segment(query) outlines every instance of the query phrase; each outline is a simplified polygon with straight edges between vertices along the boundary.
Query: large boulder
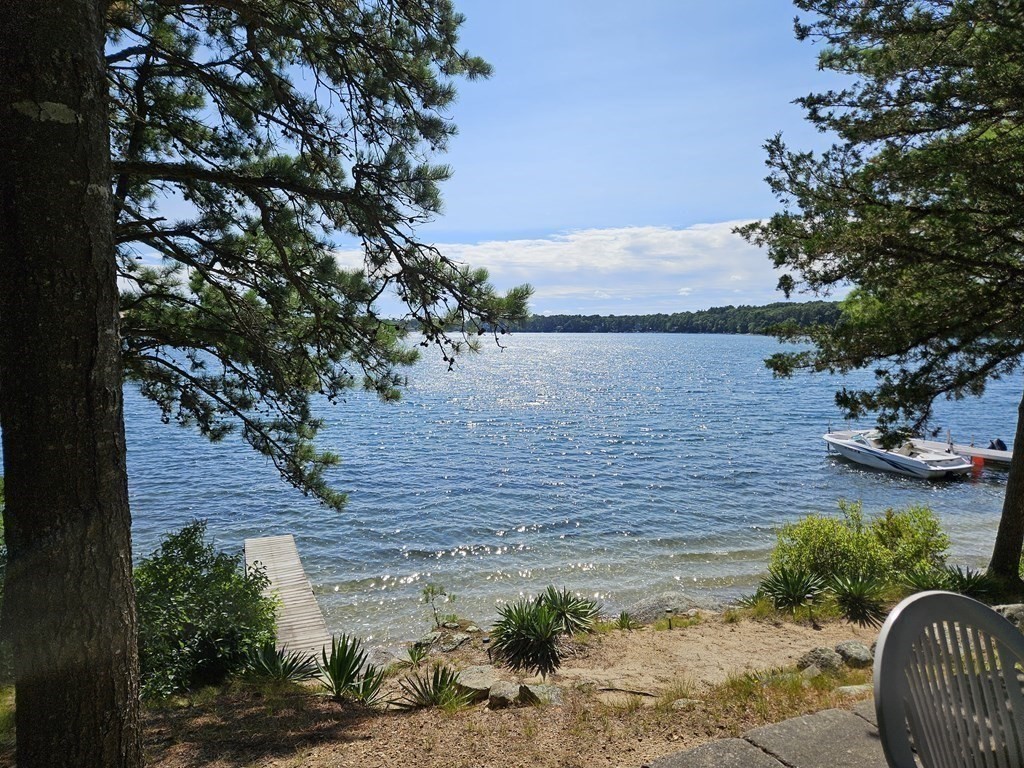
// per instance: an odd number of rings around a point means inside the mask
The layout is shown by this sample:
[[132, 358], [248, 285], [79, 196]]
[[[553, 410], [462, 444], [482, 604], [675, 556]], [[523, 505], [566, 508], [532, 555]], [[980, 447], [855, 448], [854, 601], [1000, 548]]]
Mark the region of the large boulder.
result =
[[841, 656], [844, 663], [848, 666], [854, 668], [861, 668], [870, 667], [873, 662], [873, 654], [870, 648], [860, 641], [851, 640], [840, 643], [835, 647], [835, 651]]
[[843, 660], [839, 653], [831, 648], [823, 647], [819, 647], [809, 651], [799, 658], [797, 662], [797, 667], [802, 670], [812, 665], [817, 667], [824, 672], [839, 670], [843, 664]]
[[994, 610], [1003, 616], [1024, 632], [1024, 604], [1007, 604], [1005, 605], [994, 606]]
[[561, 688], [553, 684], [539, 684], [537, 685], [524, 685], [520, 686], [520, 701], [525, 704], [545, 704], [555, 706], [560, 706], [565, 702]]
[[488, 702], [488, 706], [493, 710], [514, 706], [520, 703], [520, 694], [521, 686], [515, 683], [504, 681], [498, 681], [489, 689]]
[[490, 690], [500, 680], [495, 669], [490, 666], [483, 665], [468, 667], [459, 671], [458, 685], [461, 691], [469, 695], [473, 701], [482, 701], [488, 698]]
[[644, 598], [626, 607], [625, 610], [633, 620], [645, 624], [649, 624], [665, 617], [665, 609], [671, 609], [674, 616], [684, 616], [689, 611], [695, 608], [711, 610], [717, 607], [710, 600], [680, 591], [665, 592]]

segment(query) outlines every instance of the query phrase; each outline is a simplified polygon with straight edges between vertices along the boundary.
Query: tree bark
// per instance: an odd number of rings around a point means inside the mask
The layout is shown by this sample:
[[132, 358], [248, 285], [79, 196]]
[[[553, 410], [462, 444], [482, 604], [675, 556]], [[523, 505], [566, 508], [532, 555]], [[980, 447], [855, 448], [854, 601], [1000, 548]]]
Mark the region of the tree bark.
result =
[[92, 0], [7, 0], [0, 16], [0, 425], [2, 429], [6, 502], [4, 518], [9, 555], [3, 621], [14, 650], [17, 757], [19, 768], [42, 766], [141, 766], [138, 674], [117, 319], [117, 290], [112, 233], [108, 123], [103, 55], [105, 2]]
[[1013, 445], [1013, 451], [1000, 521], [988, 571], [1000, 584], [1005, 597], [1020, 597], [1024, 592], [1024, 587], [1020, 575], [1020, 563], [1024, 538], [1024, 396], [1018, 408], [1018, 418]]

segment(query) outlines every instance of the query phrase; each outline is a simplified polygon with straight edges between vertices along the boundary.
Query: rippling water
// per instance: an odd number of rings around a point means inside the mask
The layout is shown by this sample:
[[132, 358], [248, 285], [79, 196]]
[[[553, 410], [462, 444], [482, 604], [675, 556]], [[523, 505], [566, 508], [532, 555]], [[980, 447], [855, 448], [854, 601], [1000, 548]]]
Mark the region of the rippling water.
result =
[[[344, 457], [331, 481], [351, 493], [344, 513], [328, 511], [284, 484], [268, 463], [234, 440], [213, 446], [186, 430], [161, 424], [155, 409], [135, 392], [126, 392], [130, 484], [136, 557], [153, 550], [163, 533], [201, 516], [221, 548], [236, 549], [245, 537], [293, 533], [331, 630], [385, 642], [415, 637], [427, 627], [427, 610], [418, 600], [427, 581], [440, 583], [457, 595], [457, 612], [486, 623], [499, 602], [555, 584], [597, 596], [613, 610], [649, 592], [681, 588], [715, 601], [750, 591], [764, 568], [777, 526], [812, 511], [834, 512], [838, 499], [862, 500], [868, 513], [922, 501], [937, 510], [953, 539], [956, 559], [980, 565], [990, 551], [1005, 488], [1005, 473], [988, 469], [974, 479], [935, 484], [860, 469], [827, 454], [821, 436], [831, 422], [842, 427], [832, 398], [838, 381], [825, 376], [774, 380], [761, 361], [779, 347], [773, 339], [749, 336], [517, 334], [504, 350], [488, 347], [450, 373], [434, 358], [411, 369], [409, 389], [400, 404], [383, 404], [363, 392], [324, 412], [327, 422], [319, 443]], [[1021, 382], [997, 382], [983, 399], [942, 404], [938, 417], [958, 441], [1012, 438]]]

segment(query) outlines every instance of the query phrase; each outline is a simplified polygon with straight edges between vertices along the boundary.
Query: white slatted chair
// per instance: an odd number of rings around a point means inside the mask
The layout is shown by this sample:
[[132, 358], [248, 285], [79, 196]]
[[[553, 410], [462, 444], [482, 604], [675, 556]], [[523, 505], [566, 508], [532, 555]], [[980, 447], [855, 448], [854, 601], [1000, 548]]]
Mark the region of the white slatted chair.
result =
[[874, 669], [874, 693], [880, 735], [888, 765], [897, 768], [1024, 768], [1024, 694], [1018, 674], [1024, 659], [1024, 636], [1014, 625], [982, 603], [955, 593], [933, 591], [919, 593], [904, 600], [892, 611], [883, 626], [878, 639]]

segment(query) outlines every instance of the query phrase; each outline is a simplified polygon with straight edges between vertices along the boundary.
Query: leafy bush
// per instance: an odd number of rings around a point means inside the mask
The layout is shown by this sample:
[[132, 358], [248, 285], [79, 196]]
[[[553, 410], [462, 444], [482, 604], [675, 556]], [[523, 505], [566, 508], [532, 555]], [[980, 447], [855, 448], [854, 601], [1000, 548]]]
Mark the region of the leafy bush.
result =
[[870, 525], [871, 532], [880, 545], [892, 555], [892, 569], [895, 574], [905, 574], [917, 569], [935, 569], [943, 566], [950, 542], [931, 509], [920, 505], [913, 505], [901, 510], [887, 509], [883, 514], [872, 519]]
[[784, 526], [778, 534], [778, 542], [770, 561], [770, 569], [783, 567], [807, 571], [824, 579], [836, 577], [875, 577], [890, 580], [899, 578], [915, 568], [940, 566], [944, 561], [949, 542], [930, 509], [917, 505], [903, 510], [889, 510], [865, 523], [860, 503], [839, 501], [842, 517], [810, 515], [795, 523]]
[[562, 631], [562, 625], [555, 613], [543, 602], [524, 598], [504, 606], [499, 611], [499, 620], [491, 630], [491, 641], [492, 657], [514, 670], [534, 671], [544, 676], [556, 670], [561, 662], [557, 641]]
[[775, 609], [794, 611], [798, 608], [814, 603], [825, 590], [825, 580], [808, 570], [784, 566], [780, 566], [772, 569], [767, 577], [760, 584], [759, 591], [770, 599]]
[[219, 682], [229, 673], [243, 669], [247, 658], [275, 636], [275, 602], [261, 593], [268, 583], [265, 573], [255, 570], [245, 573], [240, 556], [218, 552], [205, 541], [206, 522], [195, 521], [178, 532], [166, 536], [158, 549], [135, 568], [135, 580], [139, 626], [139, 649], [143, 696], [162, 696], [198, 685]]
[[573, 634], [591, 631], [600, 610], [598, 604], [592, 600], [572, 594], [567, 589], [557, 590], [554, 586], [550, 586], [537, 597], [537, 601], [552, 611], [555, 615], [562, 632], [568, 634]]
[[400, 681], [400, 686], [403, 691], [403, 698], [393, 703], [407, 709], [435, 707], [451, 710], [459, 709], [467, 705], [471, 700], [471, 694], [458, 686], [458, 673], [449, 667], [441, 665], [433, 668], [432, 672], [421, 675], [414, 675]]
[[843, 615], [848, 621], [857, 623], [861, 626], [879, 626], [885, 618], [886, 612], [884, 606], [885, 582], [878, 577], [862, 576], [837, 576], [830, 585], [837, 604]]
[[269, 641], [250, 653], [246, 663], [246, 673], [256, 678], [277, 681], [300, 682], [312, 679], [317, 676], [318, 666], [314, 656], [297, 652], [288, 652], [277, 648], [273, 641]]
[[367, 653], [362, 649], [361, 641], [344, 633], [339, 637], [333, 637], [330, 656], [324, 648], [321, 653], [322, 661], [318, 664], [321, 677], [321, 684], [337, 701], [347, 696], [371, 705], [380, 700], [385, 675], [384, 671], [368, 663]]

